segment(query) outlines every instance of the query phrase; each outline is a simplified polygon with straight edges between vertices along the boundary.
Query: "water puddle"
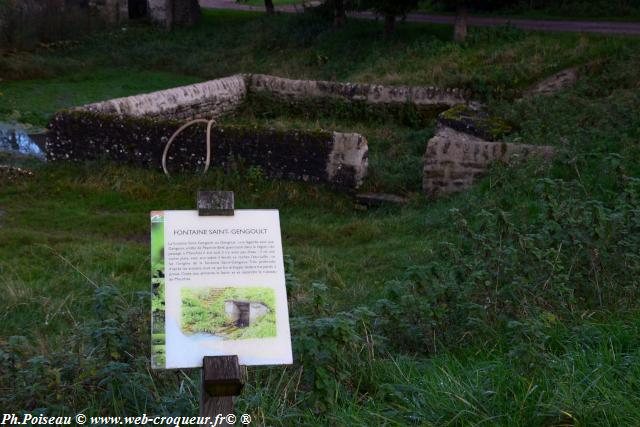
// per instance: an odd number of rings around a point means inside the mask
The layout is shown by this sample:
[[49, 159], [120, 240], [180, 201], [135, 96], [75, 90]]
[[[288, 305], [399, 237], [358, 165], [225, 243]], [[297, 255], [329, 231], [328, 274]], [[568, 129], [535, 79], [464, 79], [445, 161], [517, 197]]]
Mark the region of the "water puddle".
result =
[[43, 160], [45, 160], [45, 155], [41, 147], [22, 129], [19, 126], [7, 123], [0, 122], [0, 152], [4, 152], [17, 155], [30, 156]]

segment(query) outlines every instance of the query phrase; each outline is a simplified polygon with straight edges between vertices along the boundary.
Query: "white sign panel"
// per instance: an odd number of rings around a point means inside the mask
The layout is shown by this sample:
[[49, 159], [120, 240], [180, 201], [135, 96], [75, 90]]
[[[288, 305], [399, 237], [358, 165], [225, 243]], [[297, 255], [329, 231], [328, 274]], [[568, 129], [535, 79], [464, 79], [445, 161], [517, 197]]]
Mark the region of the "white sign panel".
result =
[[151, 211], [152, 314], [152, 364], [154, 368], [185, 368], [200, 367], [204, 356], [237, 355], [241, 365], [292, 364], [292, 353], [278, 210], [235, 210], [235, 216], [198, 216], [198, 211]]

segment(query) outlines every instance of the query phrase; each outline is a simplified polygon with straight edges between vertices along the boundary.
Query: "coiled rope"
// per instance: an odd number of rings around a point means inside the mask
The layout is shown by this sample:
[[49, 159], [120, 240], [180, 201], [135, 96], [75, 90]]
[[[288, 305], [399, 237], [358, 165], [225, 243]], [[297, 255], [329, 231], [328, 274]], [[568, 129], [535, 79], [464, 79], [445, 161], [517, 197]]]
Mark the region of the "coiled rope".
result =
[[207, 172], [210, 165], [211, 153], [211, 130], [215, 122], [214, 118], [210, 120], [202, 119], [196, 119], [188, 122], [183, 125], [177, 130], [173, 134], [168, 141], [164, 149], [162, 157], [162, 167], [164, 172], [166, 176], [170, 177], [170, 175], [166, 165], [167, 155], [170, 147], [173, 142], [178, 135], [186, 129], [194, 124], [201, 123], [207, 123], [206, 138], [206, 153], [205, 164], [204, 169], [202, 173], [203, 175]]

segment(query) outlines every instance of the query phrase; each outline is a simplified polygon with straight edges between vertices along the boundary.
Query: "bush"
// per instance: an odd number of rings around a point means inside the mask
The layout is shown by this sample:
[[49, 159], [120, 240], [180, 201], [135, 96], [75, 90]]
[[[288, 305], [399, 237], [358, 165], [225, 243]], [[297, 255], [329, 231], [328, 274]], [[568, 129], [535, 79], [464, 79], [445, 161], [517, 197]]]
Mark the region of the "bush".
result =
[[[514, 336], [513, 342], [526, 342], [544, 345], [544, 327], [560, 323], [571, 326], [586, 313], [616, 313], [623, 316], [638, 307], [640, 267], [640, 179], [626, 176], [618, 166], [618, 155], [610, 155], [602, 161], [602, 173], [611, 178], [615, 191], [608, 190], [602, 194], [591, 194], [578, 181], [544, 178], [519, 191], [531, 191], [534, 202], [518, 211], [504, 211], [496, 200], [469, 207], [478, 211], [466, 214], [454, 208], [450, 213], [453, 224], [462, 234], [459, 240], [442, 241], [440, 255], [429, 263], [409, 269], [404, 278], [389, 284], [386, 299], [379, 301], [376, 309], [383, 334], [391, 338], [390, 342], [397, 348], [422, 353], [438, 346], [457, 347], [470, 342], [503, 341], [499, 337]], [[512, 175], [523, 172], [497, 168], [493, 176], [497, 181], [522, 182]], [[492, 191], [509, 193], [512, 189], [497, 187]]]
[[171, 373], [149, 371], [148, 346], [149, 326], [146, 303], [149, 293], [139, 293], [134, 304], [130, 304], [114, 285], [97, 286], [93, 296], [95, 319], [77, 324], [73, 335], [66, 337], [59, 350], [43, 353], [36, 340], [22, 336], [9, 337], [6, 342], [0, 341], [0, 398], [0, 407], [10, 412], [57, 415], [85, 409], [92, 413], [98, 413], [97, 408], [108, 408], [113, 412], [137, 414], [142, 411], [153, 413], [171, 415], [193, 412], [195, 403], [191, 398], [195, 391], [196, 383], [188, 380], [183, 388], [178, 388]]

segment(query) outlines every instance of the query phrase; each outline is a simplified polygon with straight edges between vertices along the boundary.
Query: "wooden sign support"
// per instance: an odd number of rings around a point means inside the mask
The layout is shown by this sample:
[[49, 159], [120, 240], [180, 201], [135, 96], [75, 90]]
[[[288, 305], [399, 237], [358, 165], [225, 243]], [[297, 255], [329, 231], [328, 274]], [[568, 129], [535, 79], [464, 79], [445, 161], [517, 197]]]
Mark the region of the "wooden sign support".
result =
[[[200, 426], [210, 426], [213, 421], [217, 419], [219, 426], [231, 426], [235, 423], [229, 423], [226, 419], [222, 420], [220, 416], [225, 417], [229, 414], [234, 414], [234, 404], [233, 397], [239, 395], [244, 385], [244, 370], [239, 364], [237, 355], [229, 356], [204, 356], [203, 361], [203, 367], [201, 373], [200, 417], [209, 417], [209, 422]], [[200, 216], [234, 216], [234, 193], [230, 191], [199, 191], [197, 197], [197, 208]]]
[[197, 200], [197, 207], [199, 216], [234, 216], [234, 193], [231, 191], [198, 191]]
[[[203, 365], [201, 377], [200, 417], [209, 417], [209, 422], [201, 426], [210, 426], [213, 421], [220, 416], [225, 417], [229, 414], [234, 414], [234, 396], [239, 395], [244, 385], [244, 375], [243, 368], [239, 365], [237, 356], [205, 356], [203, 359]], [[227, 422], [227, 418], [223, 421], [219, 422], [218, 426], [230, 426], [236, 424]]]

